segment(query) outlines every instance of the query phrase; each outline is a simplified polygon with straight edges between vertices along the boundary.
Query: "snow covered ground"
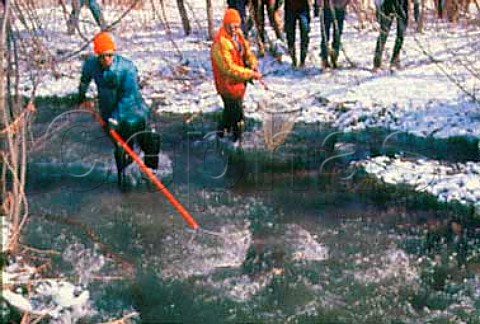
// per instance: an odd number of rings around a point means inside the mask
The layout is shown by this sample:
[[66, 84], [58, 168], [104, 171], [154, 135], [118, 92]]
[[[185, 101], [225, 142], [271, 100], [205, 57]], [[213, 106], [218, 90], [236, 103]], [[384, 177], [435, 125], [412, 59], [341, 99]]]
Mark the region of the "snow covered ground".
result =
[[[353, 15], [347, 18], [343, 40], [344, 53], [358, 68], [351, 68], [344, 55], [340, 55], [340, 62], [346, 69], [325, 73], [321, 73], [319, 54], [320, 32], [318, 20], [313, 19], [309, 54], [306, 68], [302, 70], [291, 69], [287, 55], [282, 64], [269, 57], [260, 60], [260, 65], [266, 82], [272, 90], [268, 91], [258, 85], [250, 87], [246, 99], [247, 116], [261, 118], [256, 112], [258, 102], [263, 99], [272, 100], [279, 99], [279, 93], [283, 93], [291, 106], [303, 108], [298, 120], [308, 122], [323, 122], [330, 123], [346, 131], [368, 127], [379, 126], [410, 132], [423, 136], [447, 137], [457, 135], [479, 137], [480, 111], [478, 102], [473, 103], [465, 92], [479, 96], [480, 88], [474, 72], [480, 70], [480, 61], [475, 59], [477, 47], [473, 40], [480, 35], [480, 28], [460, 26], [455, 30], [446, 24], [427, 25], [423, 34], [415, 33], [412, 27], [408, 30], [401, 56], [405, 68], [392, 75], [385, 73], [374, 75], [368, 70], [372, 67], [373, 55], [377, 35], [376, 31], [357, 31]], [[196, 14], [193, 18], [194, 34], [188, 37], [183, 36], [175, 4], [167, 4], [170, 31], [166, 30], [160, 19], [150, 10], [134, 11], [113, 29], [119, 53], [131, 58], [138, 67], [144, 96], [158, 112], [168, 111], [177, 113], [214, 111], [221, 108], [220, 99], [216, 94], [212, 80], [209, 53], [209, 43], [206, 38], [204, 3], [200, 1], [191, 3]], [[36, 92], [38, 96], [63, 96], [75, 93], [77, 89], [83, 54], [91, 53], [91, 46], [73, 56], [69, 57], [87, 43], [80, 37], [67, 35], [63, 14], [59, 7], [38, 13], [45, 22], [45, 40], [48, 44], [48, 51], [55, 57], [56, 76], [49, 71], [39, 74], [42, 81]], [[96, 31], [89, 11], [83, 9], [81, 19], [86, 22], [82, 26], [84, 36], [91, 38]], [[393, 46], [394, 34], [392, 28], [392, 34], [387, 43], [384, 60], [386, 67]], [[110, 22], [120, 15], [119, 11], [105, 10], [106, 17]], [[31, 88], [29, 78], [25, 76], [23, 88], [27, 94]], [[214, 14], [218, 22], [221, 18], [222, 8], [218, 3]], [[464, 91], [454, 84], [451, 78], [461, 85]], [[423, 51], [435, 58], [433, 63]], [[318, 101], [319, 97], [326, 99], [330, 102]], [[344, 105], [344, 109], [338, 110], [338, 104]], [[200, 23], [203, 29], [194, 28]]]
[[[392, 74], [385, 71], [377, 76], [370, 72], [377, 34], [374, 30], [356, 30], [356, 18], [352, 14], [347, 18], [343, 40], [344, 49], [339, 62], [346, 68], [331, 72], [321, 72], [319, 54], [320, 32], [318, 19], [313, 19], [309, 54], [306, 68], [297, 70], [290, 67], [290, 59], [285, 55], [282, 64], [268, 56], [259, 61], [270, 91], [258, 85], [250, 86], [245, 99], [247, 117], [262, 119], [262, 115], [258, 110], [258, 102], [265, 102], [273, 108], [279, 103], [292, 109], [301, 109], [297, 122], [326, 122], [346, 132], [374, 127], [382, 127], [395, 131], [407, 132], [423, 137], [447, 138], [453, 136], [480, 137], [480, 106], [470, 98], [480, 94], [476, 71], [480, 71], [480, 60], [476, 60], [478, 45], [473, 41], [480, 35], [480, 28], [461, 24], [456, 28], [432, 18], [422, 34], [416, 33], [412, 27], [408, 30], [401, 56], [404, 68]], [[159, 11], [147, 9], [132, 12], [115, 27], [114, 32], [120, 53], [133, 59], [139, 69], [143, 95], [158, 113], [167, 112], [184, 113], [209, 112], [221, 109], [221, 104], [213, 86], [209, 55], [209, 43], [206, 39], [206, 14], [203, 1], [192, 2], [192, 16], [193, 35], [184, 38], [175, 4], [166, 4], [170, 30], [166, 29], [159, 17]], [[46, 70], [41, 75], [41, 83], [37, 91], [38, 96], [65, 96], [76, 92], [83, 54], [91, 52], [91, 46], [63, 61], [86, 43], [81, 37], [67, 35], [61, 8], [53, 8], [38, 13], [44, 23], [44, 37], [48, 44], [48, 50], [58, 62], [56, 66], [57, 76]], [[88, 10], [82, 10], [82, 32], [87, 37], [93, 37], [95, 25]], [[392, 28], [392, 34], [387, 43], [384, 61], [386, 66], [393, 47], [394, 33]], [[122, 14], [117, 10], [104, 10], [110, 22]], [[223, 7], [219, 1], [214, 9], [217, 22], [221, 19]], [[422, 168], [409, 168], [408, 178], [417, 178], [416, 172]], [[464, 197], [456, 193], [453, 185], [449, 197]], [[24, 84], [24, 90], [28, 93], [32, 85]], [[352, 67], [348, 61], [353, 62], [357, 67]], [[434, 163], [428, 167], [435, 169]], [[429, 56], [436, 58], [434, 63]], [[467, 199], [473, 203], [477, 200]]]
[[464, 164], [460, 163], [453, 165], [445, 165], [433, 160], [425, 160], [409, 161], [400, 157], [393, 158], [382, 156], [378, 156], [366, 161], [359, 162], [365, 169], [369, 173], [377, 177], [386, 183], [393, 184], [403, 184], [411, 186], [417, 191], [424, 192], [428, 192], [438, 197], [441, 202], [450, 202], [454, 200], [464, 204], [473, 204], [480, 213], [480, 163], [468, 162]]
[[[38, 318], [44, 318], [49, 320], [49, 323], [72, 323], [83, 317], [92, 313], [90, 294], [84, 287], [75, 285], [62, 278], [50, 279], [42, 279], [35, 268], [27, 264], [20, 256], [9, 262], [9, 264], [2, 271], [2, 283], [3, 287], [7, 287], [2, 289], [2, 297], [10, 304], [22, 312], [28, 313]], [[31, 293], [26, 296], [24, 290], [19, 286], [28, 286]], [[14, 290], [10, 289], [9, 287], [19, 287]]]

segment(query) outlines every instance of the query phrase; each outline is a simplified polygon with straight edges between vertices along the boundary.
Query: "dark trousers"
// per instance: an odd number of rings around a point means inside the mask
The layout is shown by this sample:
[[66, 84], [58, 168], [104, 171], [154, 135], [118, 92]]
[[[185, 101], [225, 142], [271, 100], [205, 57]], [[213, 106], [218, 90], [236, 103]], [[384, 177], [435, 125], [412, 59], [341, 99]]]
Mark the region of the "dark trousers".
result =
[[386, 41], [393, 21], [396, 17], [397, 28], [396, 37], [393, 52], [391, 59], [391, 63], [396, 63], [399, 59], [399, 55], [404, 39], [404, 35], [407, 25], [408, 17], [405, 17], [405, 15], [401, 16], [394, 14], [387, 15], [383, 14], [380, 9], [378, 17], [380, 25], [380, 33], [377, 39], [374, 60], [374, 67], [381, 67], [382, 57]]
[[236, 99], [228, 98], [222, 95], [222, 99], [224, 104], [224, 108], [223, 112], [222, 119], [218, 127], [218, 134], [222, 137], [225, 130], [228, 132], [232, 132], [233, 136], [233, 141], [241, 140], [241, 131], [240, 122], [244, 120], [243, 107], [243, 98]]
[[340, 50], [341, 44], [341, 36], [343, 32], [343, 27], [345, 15], [345, 8], [323, 8], [323, 21], [320, 25], [321, 29], [321, 56], [323, 61], [328, 59], [328, 44], [330, 40], [330, 33], [331, 27], [333, 24], [333, 42], [332, 46], [337, 56]]
[[[158, 167], [158, 156], [160, 149], [160, 135], [147, 129], [145, 120], [134, 124], [129, 124], [125, 122], [121, 122], [118, 128], [116, 129], [121, 138], [133, 149], [137, 144], [144, 153], [144, 162], [147, 167], [156, 170]], [[115, 146], [114, 154], [119, 178], [119, 182], [121, 174], [126, 167], [133, 162], [133, 160], [115, 140], [111, 138]], [[108, 135], [108, 128], [104, 128]]]
[[302, 63], [304, 63], [306, 58], [309, 43], [310, 21], [310, 16], [308, 8], [307, 9], [298, 11], [288, 10], [285, 7], [285, 32], [286, 32], [288, 48], [293, 59], [296, 63], [295, 52], [296, 27], [297, 21], [299, 21], [300, 29], [301, 45], [300, 47], [301, 51], [300, 58]]
[[445, 0], [436, 0], [434, 1], [437, 11], [437, 17], [440, 19], [444, 18], [443, 17], [444, 1]]
[[414, 20], [418, 23], [419, 22], [420, 14], [420, 0], [414, 0], [413, 5]]
[[270, 5], [270, 1], [264, 0], [252, 0], [252, 5], [254, 9], [254, 19], [256, 23], [256, 27], [258, 28], [259, 39], [262, 45], [264, 45], [266, 40], [265, 31], [265, 9], [267, 13], [270, 23], [274, 30], [277, 38], [281, 40], [283, 36], [281, 32], [280, 21], [280, 17], [278, 16], [278, 12], [279, 6], [277, 5], [278, 1], [274, 1], [273, 5]]

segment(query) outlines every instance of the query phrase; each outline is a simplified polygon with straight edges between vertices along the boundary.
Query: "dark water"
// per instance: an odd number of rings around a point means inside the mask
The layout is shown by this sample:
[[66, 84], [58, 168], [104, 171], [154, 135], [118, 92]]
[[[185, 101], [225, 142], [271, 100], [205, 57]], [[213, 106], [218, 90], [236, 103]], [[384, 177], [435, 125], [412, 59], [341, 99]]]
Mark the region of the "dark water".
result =
[[[408, 151], [424, 156], [452, 161], [473, 160], [469, 139], [457, 139], [467, 144], [461, 149], [449, 142], [439, 143], [400, 135], [386, 147], [382, 139], [388, 132], [384, 130], [330, 136], [334, 131], [323, 125], [297, 125], [285, 144], [272, 153], [260, 146], [238, 151], [202, 138], [214, 125], [213, 116], [201, 116], [188, 125], [183, 122], [182, 116], [166, 115], [157, 118], [155, 124], [162, 137], [162, 168], [167, 171], [162, 180], [202, 226], [202, 231], [193, 234], [179, 215], [151, 185], [135, 176], [137, 184], [122, 193], [117, 187], [111, 145], [97, 125], [87, 116], [77, 115], [66, 121], [67, 126], [52, 135], [50, 144], [30, 156], [28, 193], [32, 217], [28, 229], [28, 241], [33, 246], [77, 253], [77, 258], [56, 257], [53, 272], [61, 272], [89, 289], [96, 312], [88, 321], [101, 322], [133, 310], [139, 311], [138, 323], [221, 323], [225, 322], [312, 323], [369, 323], [480, 322], [480, 281], [479, 228], [469, 209], [458, 205], [441, 205], [433, 197], [412, 192], [407, 188], [382, 185], [349, 165], [350, 161], [377, 154], [389, 154]], [[38, 117], [34, 135], [42, 134], [58, 111], [52, 111]], [[261, 142], [261, 125], [249, 121], [247, 142]], [[449, 222], [453, 219], [464, 225], [459, 233], [453, 233]], [[106, 264], [100, 269], [94, 266], [100, 258]], [[98, 279], [117, 275], [125, 279]], [[455, 155], [447, 148], [456, 147]]]

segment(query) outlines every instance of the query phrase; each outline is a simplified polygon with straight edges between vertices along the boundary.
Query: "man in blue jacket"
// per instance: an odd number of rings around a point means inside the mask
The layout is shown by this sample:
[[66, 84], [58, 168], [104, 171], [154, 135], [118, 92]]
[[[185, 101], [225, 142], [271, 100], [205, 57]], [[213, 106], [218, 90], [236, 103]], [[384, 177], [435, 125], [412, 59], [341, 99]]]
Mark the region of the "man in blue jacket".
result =
[[72, 9], [68, 23], [67, 28], [68, 34], [74, 34], [77, 27], [78, 29], [80, 11], [83, 6], [87, 4], [96, 22], [101, 30], [105, 30], [107, 26], [106, 25], [101, 9], [96, 0], [72, 0]]
[[[147, 121], [150, 111], [140, 94], [137, 79], [137, 70], [133, 62], [115, 53], [116, 47], [112, 36], [106, 32], [100, 32], [94, 38], [94, 51], [97, 55], [92, 55], [87, 58], [83, 65], [79, 88], [79, 101], [81, 106], [90, 109], [92, 104], [85, 100], [88, 87], [92, 79], [96, 83], [98, 94], [98, 104], [101, 117], [105, 123], [105, 130], [108, 134], [109, 127], [115, 129], [119, 134], [131, 147], [137, 143], [145, 154], [145, 164], [155, 172], [157, 168], [160, 143], [158, 134], [147, 130]], [[118, 184], [122, 185], [125, 168], [131, 161], [120, 146], [116, 145], [114, 153], [118, 172]]]

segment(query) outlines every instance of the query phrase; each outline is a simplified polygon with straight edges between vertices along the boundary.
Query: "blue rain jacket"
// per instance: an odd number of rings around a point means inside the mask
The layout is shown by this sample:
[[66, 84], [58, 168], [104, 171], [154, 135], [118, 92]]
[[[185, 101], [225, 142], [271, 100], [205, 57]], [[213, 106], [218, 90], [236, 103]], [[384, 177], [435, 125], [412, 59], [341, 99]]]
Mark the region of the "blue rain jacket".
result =
[[137, 69], [132, 61], [119, 55], [115, 54], [113, 62], [109, 68], [104, 69], [95, 55], [88, 56], [83, 65], [79, 88], [79, 99], [81, 103], [85, 98], [85, 94], [92, 79], [95, 81], [98, 93], [98, 100], [101, 117], [107, 122], [109, 118], [115, 119], [121, 124], [129, 124], [131, 125], [144, 122], [151, 112], [141, 96], [138, 85]]

